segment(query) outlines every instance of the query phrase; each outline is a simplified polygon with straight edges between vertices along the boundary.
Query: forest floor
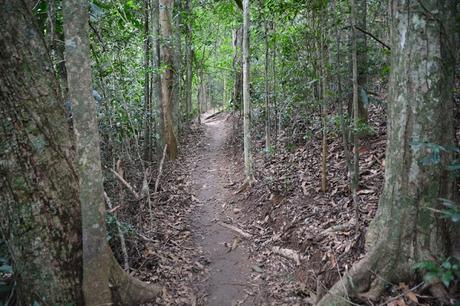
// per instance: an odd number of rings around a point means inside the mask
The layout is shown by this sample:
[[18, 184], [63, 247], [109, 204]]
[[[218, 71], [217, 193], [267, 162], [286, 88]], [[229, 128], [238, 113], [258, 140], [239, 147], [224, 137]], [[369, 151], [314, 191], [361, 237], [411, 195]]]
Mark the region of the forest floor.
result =
[[[360, 222], [356, 229], [342, 146], [336, 131], [330, 130], [328, 146], [328, 192], [320, 192], [321, 136], [320, 130], [314, 122], [307, 129], [311, 131], [309, 139], [295, 140], [292, 134], [281, 134], [274, 153], [268, 153], [263, 150], [263, 137], [255, 134], [254, 163], [256, 183], [250, 188], [244, 184], [242, 152], [241, 117], [227, 113], [221, 113], [210, 118], [211, 112], [203, 115], [201, 125], [193, 124], [183, 140], [178, 160], [165, 163], [157, 194], [152, 195], [152, 221], [146, 204], [121, 205], [120, 212], [122, 216], [129, 216], [126, 210], [136, 211], [130, 218], [124, 218], [127, 224], [133, 224], [138, 237], [128, 240], [131, 273], [145, 281], [159, 283], [164, 286], [163, 294], [154, 305], [312, 305], [365, 253], [364, 238], [366, 230], [375, 213], [382, 186], [385, 158], [386, 125], [385, 110], [380, 107], [371, 107], [370, 112], [371, 133], [360, 141], [360, 184], [358, 192], [360, 204]], [[435, 301], [422, 291], [411, 293], [409, 289], [416, 285], [400, 283], [389, 286], [388, 291], [379, 301], [356, 301], [361, 305], [436, 305]], [[116, 241], [112, 241], [112, 249], [119, 250]], [[158, 175], [153, 170], [151, 183]], [[134, 167], [128, 176], [136, 176]]]
[[[200, 206], [193, 214], [195, 234], [199, 244], [208, 256], [209, 262], [209, 271], [207, 305], [217, 306], [222, 305], [255, 305], [247, 299], [252, 293], [253, 286], [250, 282], [250, 276], [252, 262], [249, 258], [249, 251], [244, 241], [245, 237], [231, 229], [231, 226], [238, 226], [237, 222], [241, 208], [238, 208], [234, 193], [229, 189], [239, 181], [241, 165], [233, 161], [232, 151], [226, 147], [228, 139], [231, 134], [231, 127], [228, 121], [229, 114], [214, 117], [208, 120], [204, 120], [205, 129], [202, 142], [198, 146], [201, 152], [191, 158], [190, 169], [193, 195], [198, 199]], [[203, 118], [207, 117], [212, 114], [204, 114]]]

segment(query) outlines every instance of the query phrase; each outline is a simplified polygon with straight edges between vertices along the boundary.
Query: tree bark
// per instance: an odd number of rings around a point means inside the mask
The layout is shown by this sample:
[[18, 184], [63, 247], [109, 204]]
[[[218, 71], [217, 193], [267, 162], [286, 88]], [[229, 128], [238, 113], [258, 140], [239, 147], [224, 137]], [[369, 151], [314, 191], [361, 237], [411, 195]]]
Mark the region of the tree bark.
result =
[[265, 35], [264, 39], [265, 49], [265, 63], [264, 72], [265, 106], [265, 149], [268, 154], [271, 144], [271, 140], [270, 129], [271, 123], [270, 118], [271, 120], [270, 113], [270, 93], [271, 95], [269, 84], [270, 84], [269, 71], [270, 60], [269, 55], [268, 32], [269, 32], [268, 27], [268, 22], [265, 16], [264, 25]]
[[95, 105], [91, 92], [92, 85], [91, 68], [89, 60], [89, 44], [87, 35], [88, 21], [87, 3], [79, 0], [64, 1], [63, 8], [65, 40], [65, 56], [68, 80], [69, 94], [71, 100], [76, 141], [80, 194], [82, 225], [83, 251], [83, 291], [86, 305], [100, 305], [111, 303], [111, 293], [108, 282], [109, 276], [109, 264], [107, 236], [104, 217], [105, 209], [103, 194], [103, 179], [100, 156], [98, 128]]
[[74, 154], [63, 99], [52, 63], [45, 46], [44, 37], [36, 27], [34, 17], [24, 1], [1, 1], [0, 6], [0, 197], [0, 231], [6, 241], [12, 260], [17, 288], [18, 304], [31, 305], [36, 302], [42, 305], [82, 304], [81, 277], [81, 224], [75, 168], [72, 159]]
[[254, 180], [252, 163], [251, 146], [251, 133], [250, 126], [251, 122], [250, 89], [250, 70], [249, 47], [249, 29], [250, 25], [249, 6], [249, 0], [243, 0], [243, 93], [244, 115], [244, 155], [245, 171], [246, 181], [250, 183]]
[[351, 0], [351, 6], [352, 38], [352, 72], [353, 94], [353, 143], [353, 157], [352, 172], [351, 187], [353, 203], [355, 211], [356, 225], [358, 228], [359, 220], [359, 208], [357, 190], [359, 183], [359, 137], [357, 132], [360, 120], [360, 106], [359, 89], [358, 56], [358, 42], [357, 31], [355, 27], [358, 18], [355, 0]]
[[[72, 102], [78, 165], [79, 187], [79, 194], [81, 210], [83, 249], [83, 280], [82, 285], [85, 303], [87, 305], [109, 305], [113, 302], [130, 305], [134, 302], [146, 302], [156, 297], [161, 292], [158, 287], [150, 286], [132, 278], [123, 271], [115, 260], [107, 241], [104, 198], [103, 177], [101, 165], [99, 132], [96, 105], [91, 93], [92, 84], [91, 67], [89, 57], [88, 23], [89, 19], [88, 4], [83, 0], [69, 0], [64, 2], [63, 8], [65, 40], [66, 51], [65, 56], [68, 75], [69, 95]], [[118, 286], [119, 282], [123, 286]]]
[[152, 133], [151, 129], [152, 123], [152, 103], [150, 85], [150, 57], [151, 53], [149, 17], [150, 11], [149, 4], [150, 0], [144, 0], [144, 71], [144, 115], [144, 138], [143, 159], [146, 161], [152, 161]]
[[356, 299], [360, 297], [375, 298], [382, 293], [386, 282], [392, 283], [407, 282], [416, 278], [413, 268], [415, 263], [434, 258], [442, 259], [452, 255], [454, 249], [449, 247], [449, 241], [459, 241], [458, 232], [448, 231], [449, 226], [444, 219], [430, 208], [440, 209], [439, 197], [451, 199], [457, 191], [446, 168], [452, 157], [448, 154], [443, 155], [440, 163], [428, 166], [423, 165], [422, 160], [433, 153], [424, 143], [430, 143], [445, 146], [451, 146], [454, 140], [453, 121], [453, 81], [455, 62], [454, 51], [459, 47], [453, 36], [456, 9], [454, 0], [446, 0], [422, 4], [418, 1], [404, 0], [395, 0], [392, 7], [393, 19], [392, 68], [390, 88], [389, 124], [384, 185], [377, 214], [368, 231], [367, 242], [372, 246], [365, 257], [357, 263], [353, 267], [329, 292], [318, 305], [348, 305], [346, 295]]
[[153, 45], [152, 52], [152, 68], [153, 72], [152, 79], [152, 92], [156, 107], [158, 116], [156, 121], [157, 127], [156, 131], [158, 132], [157, 152], [162, 152], [162, 148], [164, 147], [164, 114], [162, 102], [161, 87], [160, 64], [161, 64], [160, 55], [160, 39], [159, 8], [159, 0], [151, 0], [152, 12], [151, 10], [152, 38]]
[[173, 23], [172, 27], [173, 43], [173, 87], [172, 92], [173, 112], [174, 134], [178, 135], [181, 129], [182, 119], [181, 108], [182, 100], [182, 78], [181, 80], [182, 72], [182, 55], [181, 34], [182, 20], [181, 16], [182, 10], [182, 0], [174, 0], [172, 14], [172, 19]]
[[361, 31], [356, 31], [356, 27], [365, 30], [367, 29], [367, 0], [355, 0], [355, 19], [353, 27], [353, 31], [355, 31], [356, 47], [357, 74], [358, 90], [358, 117], [361, 123], [368, 123], [368, 116], [367, 105], [365, 105], [363, 97], [367, 90], [367, 74], [368, 67], [367, 44], [367, 38], [366, 34]]
[[242, 44], [243, 36], [242, 34], [243, 30], [240, 26], [234, 33], [234, 37], [233, 42], [234, 52], [233, 63], [232, 63], [235, 74], [235, 78], [233, 91], [232, 95], [233, 111], [241, 110], [242, 98], [242, 77], [243, 79], [242, 70]]
[[185, 9], [187, 17], [186, 32], [186, 38], [185, 36], [186, 43], [185, 45], [186, 49], [185, 53], [186, 59], [186, 77], [185, 84], [186, 106], [186, 123], [188, 124], [190, 118], [190, 114], [192, 109], [192, 76], [193, 78], [192, 69], [192, 20], [191, 11], [192, 13], [191, 4], [191, 0], [186, 0]]
[[160, 28], [161, 38], [161, 56], [162, 64], [165, 66], [161, 76], [161, 92], [164, 117], [164, 128], [165, 144], [167, 144], [167, 157], [171, 160], [176, 159], [177, 155], [177, 143], [174, 131], [173, 108], [173, 59], [172, 42], [173, 44], [171, 17], [172, 0], [159, 0], [159, 8]]

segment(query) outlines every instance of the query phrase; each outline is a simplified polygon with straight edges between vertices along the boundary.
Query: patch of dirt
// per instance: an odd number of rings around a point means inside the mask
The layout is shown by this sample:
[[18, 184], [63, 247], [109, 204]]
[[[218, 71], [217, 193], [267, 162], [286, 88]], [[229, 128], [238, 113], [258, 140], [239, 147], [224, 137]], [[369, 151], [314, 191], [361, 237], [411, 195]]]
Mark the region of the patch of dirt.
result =
[[[235, 185], [235, 179], [239, 180], [241, 165], [234, 161], [233, 157], [227, 149], [226, 143], [230, 134], [229, 129], [228, 115], [222, 114], [204, 121], [205, 132], [201, 141], [196, 145], [200, 154], [193, 157], [190, 163], [190, 180], [194, 197], [199, 204], [199, 208], [194, 211], [193, 218], [193, 228], [195, 232], [197, 243], [201, 245], [208, 259], [209, 278], [207, 284], [207, 305], [223, 306], [228, 305], [253, 305], [252, 300], [254, 285], [250, 283], [251, 261], [244, 237], [230, 227], [240, 228], [238, 220], [240, 210], [234, 200], [234, 194], [229, 188]], [[207, 117], [211, 114], [204, 114], [203, 118]]]

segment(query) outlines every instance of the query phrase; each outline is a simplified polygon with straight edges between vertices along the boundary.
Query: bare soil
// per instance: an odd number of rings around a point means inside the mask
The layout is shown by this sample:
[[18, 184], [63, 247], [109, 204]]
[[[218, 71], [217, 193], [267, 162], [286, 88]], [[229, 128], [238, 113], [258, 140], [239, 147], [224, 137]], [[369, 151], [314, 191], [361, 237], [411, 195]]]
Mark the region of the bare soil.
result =
[[[228, 187], [235, 186], [234, 180], [240, 172], [238, 163], [234, 163], [231, 152], [227, 148], [226, 143], [228, 139], [230, 126], [225, 115], [220, 115], [204, 121], [205, 130], [200, 154], [192, 157], [191, 166], [191, 172], [192, 192], [199, 203], [199, 208], [193, 212], [193, 227], [197, 241], [205, 252], [209, 261], [209, 278], [207, 282], [207, 305], [223, 306], [228, 305], [253, 305], [248, 294], [253, 286], [249, 283], [252, 263], [249, 257], [249, 251], [241, 235], [225, 226], [221, 223], [229, 224], [238, 227], [237, 221], [239, 210], [233, 201], [235, 193]], [[205, 113], [204, 118], [209, 115]]]

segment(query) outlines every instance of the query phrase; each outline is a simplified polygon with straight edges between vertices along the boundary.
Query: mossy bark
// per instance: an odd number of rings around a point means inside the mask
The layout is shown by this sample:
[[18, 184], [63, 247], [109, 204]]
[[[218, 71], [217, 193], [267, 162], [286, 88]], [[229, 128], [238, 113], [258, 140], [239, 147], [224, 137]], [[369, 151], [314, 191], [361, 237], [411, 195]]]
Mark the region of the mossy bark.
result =
[[30, 305], [35, 301], [43, 305], [82, 305], [81, 277], [81, 234], [80, 209], [75, 169], [72, 161], [74, 153], [62, 96], [42, 35], [35, 26], [34, 17], [24, 1], [2, 1], [0, 7], [0, 140], [0, 228], [6, 240], [12, 260], [18, 289], [19, 304]]
[[371, 299], [380, 295], [386, 283], [409, 282], [417, 277], [413, 268], [415, 263], [425, 259], [444, 258], [452, 253], [450, 241], [460, 238], [454, 233], [448, 231], [449, 224], [430, 208], [440, 208], [439, 198], [452, 198], [454, 192], [453, 181], [445, 168], [451, 156], [443, 155], [440, 163], [426, 167], [420, 162], [432, 153], [427, 145], [415, 145], [422, 142], [448, 146], [453, 145], [453, 100], [452, 96], [454, 57], [453, 52], [458, 46], [453, 38], [453, 25], [456, 9], [454, 0], [446, 0], [422, 4], [418, 1], [404, 0], [393, 1], [392, 11], [394, 18], [392, 28], [394, 34], [389, 109], [389, 126], [384, 187], [376, 216], [369, 229], [367, 241], [370, 248], [368, 254], [351, 269], [329, 292], [318, 305], [348, 305], [349, 298], [360, 299]]
[[72, 104], [78, 163], [78, 180], [81, 211], [83, 246], [83, 279], [82, 283], [85, 305], [110, 305], [114, 303], [125, 305], [133, 305], [149, 301], [161, 293], [158, 287], [145, 284], [131, 277], [119, 267], [107, 242], [107, 235], [105, 221], [105, 208], [103, 195], [104, 191], [99, 141], [98, 122], [95, 102], [91, 94], [92, 80], [89, 56], [88, 24], [89, 16], [88, 3], [84, 0], [66, 0], [63, 8], [66, 52], [65, 56], [68, 75], [69, 94]]

